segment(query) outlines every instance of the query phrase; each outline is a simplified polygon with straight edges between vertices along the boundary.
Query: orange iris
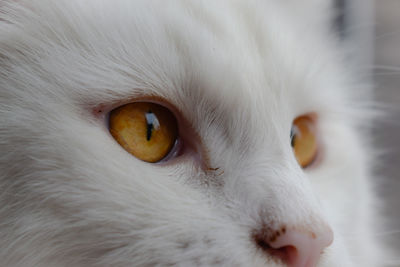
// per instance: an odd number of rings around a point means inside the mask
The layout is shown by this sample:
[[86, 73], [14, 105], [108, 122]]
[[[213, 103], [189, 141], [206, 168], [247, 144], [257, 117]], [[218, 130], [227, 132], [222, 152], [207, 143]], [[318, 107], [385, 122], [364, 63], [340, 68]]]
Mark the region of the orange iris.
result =
[[149, 102], [134, 102], [117, 108], [110, 112], [109, 125], [110, 132], [115, 139], [123, 148], [136, 157], [144, 161], [153, 163], [161, 160], [169, 154], [176, 142], [178, 135], [178, 128], [175, 116], [166, 108], [157, 104]]
[[292, 145], [295, 156], [299, 164], [304, 168], [305, 168], [312, 164], [315, 159], [317, 155], [318, 147], [318, 142], [316, 134], [316, 129], [315, 122], [308, 116], [301, 116], [296, 118], [293, 123], [291, 136], [292, 140]]

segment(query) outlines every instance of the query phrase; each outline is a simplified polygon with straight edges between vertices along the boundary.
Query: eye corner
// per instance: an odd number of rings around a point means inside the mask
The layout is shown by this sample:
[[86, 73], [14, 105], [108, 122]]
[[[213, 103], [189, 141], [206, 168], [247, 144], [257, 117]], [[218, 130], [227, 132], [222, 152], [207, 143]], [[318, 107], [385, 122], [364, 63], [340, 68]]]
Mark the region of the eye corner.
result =
[[90, 109], [91, 114], [95, 117], [97, 118], [100, 117], [104, 117], [106, 113], [107, 114], [106, 110], [105, 105], [101, 104], [96, 106], [95, 106], [91, 108]]

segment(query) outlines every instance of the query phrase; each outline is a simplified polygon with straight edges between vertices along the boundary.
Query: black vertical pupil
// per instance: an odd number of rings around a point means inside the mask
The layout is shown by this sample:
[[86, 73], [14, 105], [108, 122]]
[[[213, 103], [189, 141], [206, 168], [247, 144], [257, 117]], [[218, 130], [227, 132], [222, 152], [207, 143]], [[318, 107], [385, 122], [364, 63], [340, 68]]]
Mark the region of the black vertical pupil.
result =
[[296, 133], [294, 128], [292, 126], [290, 134], [291, 143], [291, 146], [294, 147], [295, 143]]
[[[147, 141], [151, 141], [150, 140], [152, 136], [153, 128], [154, 130], [153, 120], [149, 120], [147, 116], [146, 115], [146, 120], [147, 128], [146, 137]], [[150, 109], [146, 114], [153, 115], [154, 117], [154, 115]]]

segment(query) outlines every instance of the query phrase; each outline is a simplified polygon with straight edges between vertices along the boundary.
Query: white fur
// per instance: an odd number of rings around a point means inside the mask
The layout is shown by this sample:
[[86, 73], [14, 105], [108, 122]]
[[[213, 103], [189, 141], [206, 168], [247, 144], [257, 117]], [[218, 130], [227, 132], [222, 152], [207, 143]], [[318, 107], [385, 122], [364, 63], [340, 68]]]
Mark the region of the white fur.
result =
[[[324, 253], [318, 266], [327, 267], [382, 266], [384, 261], [380, 245], [374, 237], [380, 229], [374, 226], [375, 210], [368, 166], [370, 156], [367, 132], [357, 124], [362, 119], [368, 126], [369, 118], [361, 109], [370, 96], [354, 77], [328, 24], [327, 1], [310, 1], [303, 4], [270, 0], [220, 0], [216, 1], [174, 0], [20, 0], [1, 2], [0, 47], [0, 265], [5, 267], [124, 266], [279, 266], [254, 245], [250, 233], [261, 224], [291, 223], [313, 227], [317, 220], [329, 224], [334, 232], [334, 242]], [[209, 164], [218, 171], [204, 171], [197, 166], [196, 157], [184, 155], [178, 160], [163, 164], [144, 163], [126, 152], [114, 141], [107, 130], [106, 113], [116, 106], [150, 95], [165, 98], [192, 125], [209, 157]], [[323, 151], [318, 163], [306, 170], [301, 169], [294, 158], [289, 138], [292, 119], [309, 112], [317, 112]], [[100, 116], [94, 114], [94, 110], [101, 110]]]

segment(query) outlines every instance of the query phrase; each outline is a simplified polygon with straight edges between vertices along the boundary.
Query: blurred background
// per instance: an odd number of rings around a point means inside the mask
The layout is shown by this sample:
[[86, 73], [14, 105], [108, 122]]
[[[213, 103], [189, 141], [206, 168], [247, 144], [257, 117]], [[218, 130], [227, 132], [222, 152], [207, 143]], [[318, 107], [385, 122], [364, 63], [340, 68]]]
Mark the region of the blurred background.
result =
[[377, 100], [385, 106], [385, 110], [389, 110], [390, 115], [381, 121], [375, 128], [375, 135], [377, 146], [384, 149], [382, 158], [382, 162], [378, 163], [378, 171], [382, 176], [382, 183], [380, 183], [380, 191], [386, 202], [385, 207], [383, 212], [391, 219], [389, 223], [389, 230], [382, 234], [388, 237], [394, 248], [400, 253], [400, 0], [375, 0], [375, 68], [374, 75]]

